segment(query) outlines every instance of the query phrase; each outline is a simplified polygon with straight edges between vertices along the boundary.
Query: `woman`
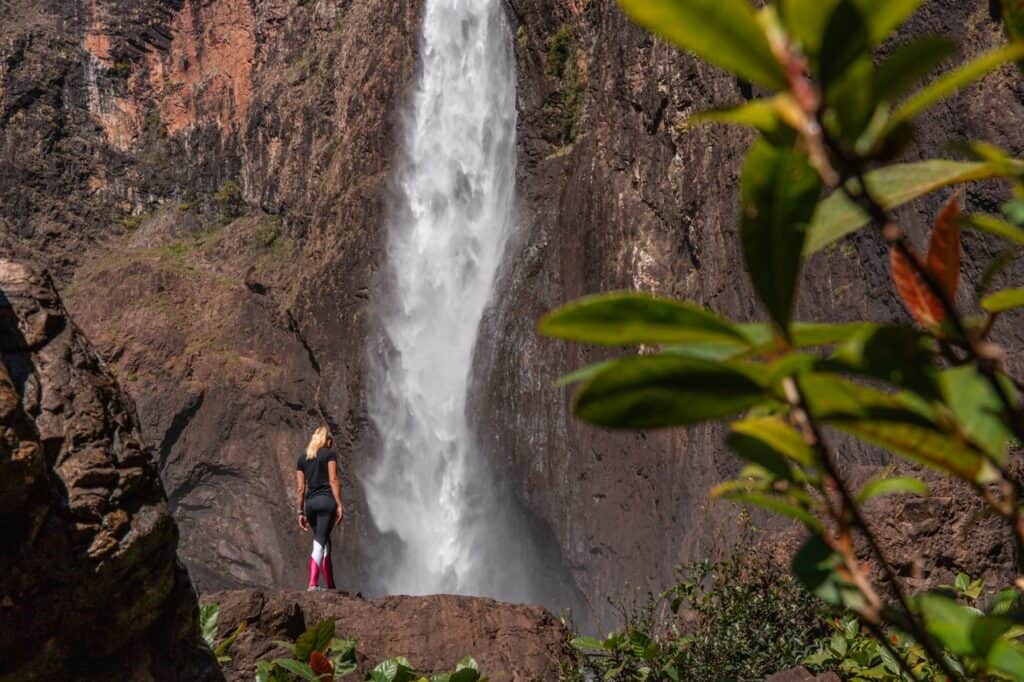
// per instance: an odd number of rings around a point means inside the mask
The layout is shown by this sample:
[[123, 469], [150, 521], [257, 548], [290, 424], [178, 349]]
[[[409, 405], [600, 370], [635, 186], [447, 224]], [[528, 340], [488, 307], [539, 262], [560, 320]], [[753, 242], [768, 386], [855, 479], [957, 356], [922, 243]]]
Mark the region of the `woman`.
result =
[[335, 589], [330, 556], [330, 531], [344, 518], [337, 469], [336, 453], [331, 448], [334, 442], [327, 427], [321, 425], [315, 431], [304, 453], [298, 458], [296, 475], [299, 525], [305, 531], [314, 530], [314, 539], [309, 566], [308, 591], [319, 590], [318, 577], [322, 572], [327, 589]]

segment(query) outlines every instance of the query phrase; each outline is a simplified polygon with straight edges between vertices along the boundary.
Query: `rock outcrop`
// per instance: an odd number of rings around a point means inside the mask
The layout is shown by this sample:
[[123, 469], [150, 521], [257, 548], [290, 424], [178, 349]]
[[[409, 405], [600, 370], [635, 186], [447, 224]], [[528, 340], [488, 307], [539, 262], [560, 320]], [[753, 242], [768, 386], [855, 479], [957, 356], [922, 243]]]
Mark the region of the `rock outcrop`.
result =
[[69, 317], [47, 275], [23, 263], [0, 258], [0, 429], [0, 678], [24, 680], [222, 680], [212, 654], [198, 636], [198, 603], [187, 573], [176, 557], [178, 533], [168, 509], [151, 453], [142, 440], [133, 405]]
[[493, 681], [543, 681], [559, 679], [569, 634], [564, 625], [542, 608], [502, 603], [487, 599], [447, 596], [415, 597], [386, 597], [370, 601], [342, 592], [268, 592], [241, 590], [203, 594], [202, 601], [219, 605], [218, 639], [228, 637], [244, 621], [247, 626], [227, 651], [232, 660], [223, 667], [228, 680], [251, 680], [258, 660], [289, 655], [272, 640], [294, 640], [304, 629], [329, 618], [336, 619], [336, 636], [357, 639], [358, 678], [381, 661], [402, 654], [419, 673], [450, 672], [464, 656], [473, 655], [483, 673]]

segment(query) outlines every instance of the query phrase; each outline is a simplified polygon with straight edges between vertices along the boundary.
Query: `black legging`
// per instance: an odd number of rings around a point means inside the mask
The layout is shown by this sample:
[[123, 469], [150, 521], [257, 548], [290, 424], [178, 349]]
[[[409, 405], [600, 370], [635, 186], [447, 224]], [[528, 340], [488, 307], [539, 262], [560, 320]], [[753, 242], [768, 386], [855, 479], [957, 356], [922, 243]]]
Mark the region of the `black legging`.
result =
[[329, 557], [329, 537], [334, 524], [337, 507], [333, 498], [326, 495], [315, 495], [305, 500], [304, 511], [307, 519], [314, 532], [314, 538], [326, 551]]

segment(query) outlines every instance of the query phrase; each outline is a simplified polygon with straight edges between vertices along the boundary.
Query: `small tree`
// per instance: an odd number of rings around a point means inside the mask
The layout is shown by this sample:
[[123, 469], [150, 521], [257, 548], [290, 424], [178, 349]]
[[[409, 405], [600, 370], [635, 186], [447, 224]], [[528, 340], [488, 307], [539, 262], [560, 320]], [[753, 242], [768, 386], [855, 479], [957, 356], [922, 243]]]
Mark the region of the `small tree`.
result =
[[[712, 495], [766, 508], [802, 523], [809, 537], [792, 559], [794, 576], [823, 601], [852, 610], [881, 645], [897, 677], [913, 681], [933, 665], [942, 679], [1024, 678], [1024, 614], [1017, 589], [1003, 594], [988, 612], [965, 606], [943, 589], [912, 596], [905, 590], [864, 518], [862, 503], [881, 494], [926, 492], [925, 483], [910, 477], [877, 478], [855, 491], [841, 474], [824, 428], [835, 429], [965, 482], [1009, 525], [1024, 561], [1021, 488], [1007, 470], [1009, 443], [1024, 441], [1021, 383], [1005, 373], [1003, 350], [988, 338], [1000, 314], [1024, 305], [1024, 288], [987, 293], [995, 277], [1024, 247], [1024, 162], [985, 142], [970, 144], [968, 161], [936, 159], [913, 163], [890, 163], [908, 145], [916, 116], [1006, 62], [1024, 63], [1024, 2], [1002, 0], [1010, 43], [947, 72], [922, 89], [913, 89], [951, 56], [956, 46], [946, 38], [921, 36], [898, 47], [878, 62], [872, 51], [915, 11], [921, 0], [776, 0], [757, 10], [746, 0], [619, 0], [640, 25], [770, 93], [734, 109], [707, 112], [692, 119], [744, 125], [760, 131], [742, 168], [740, 236], [747, 274], [771, 322], [739, 325], [692, 303], [630, 293], [590, 297], [565, 306], [541, 321], [541, 332], [557, 338], [607, 346], [661, 345], [657, 354], [633, 355], [583, 369], [570, 378], [583, 384], [574, 401], [577, 416], [604, 427], [648, 429], [731, 419], [727, 445], [748, 463], [737, 479], [714, 488]], [[887, 244], [895, 288], [916, 322], [824, 324], [792, 320], [803, 260], [824, 247], [868, 225], [876, 229]], [[891, 212], [898, 206], [935, 190], [985, 178], [1004, 178], [1012, 183], [1014, 196], [999, 215], [963, 215], [953, 200], [936, 219], [926, 257], [917, 254]], [[962, 226], [1006, 240], [1008, 248], [989, 267], [975, 294], [983, 316], [967, 317], [956, 306]], [[882, 631], [887, 625], [920, 643], [929, 666], [910, 662]], [[875, 583], [854, 543], [859, 537], [882, 572], [887, 589]]]

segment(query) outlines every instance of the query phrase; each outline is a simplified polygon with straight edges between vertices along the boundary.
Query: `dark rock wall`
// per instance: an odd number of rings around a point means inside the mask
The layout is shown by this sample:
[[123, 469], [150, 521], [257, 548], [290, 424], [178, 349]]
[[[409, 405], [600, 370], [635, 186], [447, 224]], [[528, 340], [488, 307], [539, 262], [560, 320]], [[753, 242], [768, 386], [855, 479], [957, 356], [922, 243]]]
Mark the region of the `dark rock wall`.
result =
[[[35, 2], [12, 0], [0, 12], [0, 249], [46, 262], [66, 288], [69, 307], [138, 404], [142, 425], [160, 455], [161, 473], [182, 532], [182, 554], [202, 589], [244, 585], [299, 587], [307, 540], [294, 529], [292, 464], [312, 428], [324, 419], [334, 427], [343, 450], [348, 518], [335, 560], [346, 586], [370, 586], [363, 554], [380, 546], [360, 496], [357, 474], [373, 457], [374, 442], [364, 405], [368, 304], [383, 249], [381, 228], [397, 128], [415, 70], [420, 0], [204, 0]], [[554, 378], [603, 354], [537, 337], [533, 323], [546, 311], [581, 294], [627, 287], [691, 298], [737, 319], [756, 319], [759, 313], [743, 277], [735, 236], [737, 171], [750, 137], [731, 128], [683, 126], [689, 113], [742, 101], [745, 92], [732, 78], [647, 36], [627, 21], [611, 0], [507, 0], [519, 64], [519, 237], [512, 246], [477, 355], [476, 416], [487, 452], [543, 535], [553, 538], [579, 585], [602, 612], [603, 596], [664, 585], [674, 564], [727, 545], [735, 524], [731, 507], [707, 503], [705, 491], [737, 468], [715, 426], [668, 433], [610, 434], [582, 426], [570, 416], [568, 390], [553, 388]], [[887, 318], [904, 314], [890, 290], [880, 240], [866, 232], [815, 257], [808, 270], [799, 311], [804, 318]], [[1022, 80], [1009, 67], [929, 115], [911, 157], [944, 154], [946, 141], [987, 136], [1022, 154]], [[934, 31], [958, 35], [971, 55], [1001, 40], [988, 1], [929, 0], [907, 32]], [[918, 236], [943, 198], [936, 196], [900, 213]], [[987, 186], [967, 190], [967, 208], [993, 208], [1005, 189]], [[972, 275], [994, 250], [991, 243], [969, 236], [966, 247]], [[1006, 321], [1000, 333], [1014, 354], [1021, 350], [1021, 325]], [[848, 459], [864, 463], [882, 461], [877, 453], [852, 449]]]
[[0, 467], [4, 497], [0, 519], [0, 678], [31, 680], [72, 679], [205, 680], [223, 679], [210, 651], [199, 639], [197, 598], [185, 570], [176, 558], [177, 530], [169, 512], [150, 451], [143, 445], [133, 406], [78, 329], [73, 325], [48, 277], [22, 263], [4, 259], [0, 261], [0, 416], [2, 420]]

